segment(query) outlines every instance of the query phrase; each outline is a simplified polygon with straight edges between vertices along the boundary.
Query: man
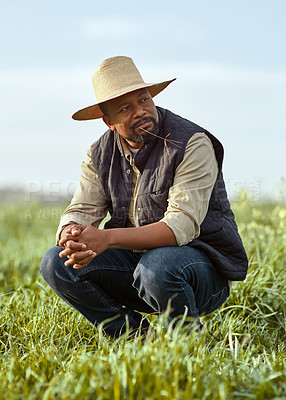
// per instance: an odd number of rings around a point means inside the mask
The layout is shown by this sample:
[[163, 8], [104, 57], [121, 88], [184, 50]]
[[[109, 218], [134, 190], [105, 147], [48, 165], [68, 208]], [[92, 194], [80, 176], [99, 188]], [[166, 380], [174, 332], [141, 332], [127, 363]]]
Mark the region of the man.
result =
[[[95, 72], [92, 80], [98, 103], [74, 113], [73, 118], [79, 120], [102, 118], [109, 129], [89, 149], [86, 160], [82, 164], [80, 183], [71, 203], [62, 216], [57, 235], [57, 245], [47, 251], [41, 263], [41, 272], [45, 280], [61, 298], [81, 313], [93, 324], [101, 324], [109, 335], [118, 336], [127, 329], [148, 328], [148, 321], [141, 313], [164, 312], [170, 304], [170, 319], [175, 323], [184, 315], [186, 325], [199, 320], [200, 315], [211, 313], [224, 303], [229, 294], [231, 280], [244, 280], [247, 270], [247, 259], [227, 197], [222, 175], [223, 147], [213, 135], [199, 126], [167, 110], [154, 105], [153, 98], [170, 84], [173, 80], [150, 85], [144, 82], [131, 58], [118, 56], [105, 60]], [[110, 217], [102, 229], [97, 228], [108, 213]]]

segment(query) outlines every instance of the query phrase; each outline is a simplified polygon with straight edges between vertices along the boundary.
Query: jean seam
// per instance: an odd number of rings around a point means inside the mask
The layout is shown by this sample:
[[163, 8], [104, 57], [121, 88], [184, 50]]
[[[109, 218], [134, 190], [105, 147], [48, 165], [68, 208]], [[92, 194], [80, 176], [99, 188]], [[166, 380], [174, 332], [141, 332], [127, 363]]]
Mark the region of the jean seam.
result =
[[[92, 291], [96, 293], [96, 294], [102, 301], [102, 302], [112, 310], [120, 314], [120, 315], [124, 315], [124, 312], [119, 308], [117, 308], [113, 306], [107, 301], [105, 297], [100, 294], [97, 290], [97, 289], [92, 286], [92, 283], [86, 280], [79, 283], [85, 283]], [[128, 317], [130, 321], [130, 322], [134, 322], [136, 325], [136, 321], [130, 316], [126, 314]]]
[[206, 308], [207, 306], [210, 302], [213, 297], [214, 299], [214, 297], [219, 295], [221, 299], [221, 295], [225, 290], [226, 288], [227, 290], [228, 284], [225, 285], [225, 286], [216, 293], [211, 295], [207, 301], [206, 303], [201, 306], [199, 312], [202, 309]]
[[[175, 275], [177, 280], [177, 282], [182, 290], [183, 290], [183, 294], [188, 303], [189, 303], [189, 298], [186, 293], [185, 289], [189, 283], [187, 280], [183, 279], [179, 279], [178, 276]], [[180, 272], [182, 276], [185, 270], [185, 269], [193, 265], [204, 264], [206, 264], [212, 267], [213, 267], [211, 263], [206, 261], [191, 261], [193, 262], [189, 263], [182, 268], [181, 268]], [[220, 293], [225, 289], [225, 287], [218, 292], [219, 293], [213, 294], [212, 294], [206, 303], [202, 306], [199, 308], [198, 306], [197, 309], [200, 316], [201, 312], [200, 310], [204, 308], [210, 301], [214, 296], [216, 296]]]
[[[207, 264], [213, 266], [209, 263], [207, 263], [203, 261], [199, 261], [197, 262], [192, 262], [188, 264], [183, 268], [181, 269], [180, 273], [183, 274], [185, 269], [188, 267], [190, 267], [192, 265], [203, 264]], [[185, 287], [188, 283], [189, 285], [188, 281], [184, 280], [178, 279], [178, 276], [175, 275], [177, 279], [177, 282], [181, 284], [180, 285], [182, 288], [184, 284]]]
[[110, 271], [123, 272], [131, 272], [133, 271], [128, 268], [122, 268], [107, 266], [108, 267], [96, 266], [92, 266], [88, 268], [84, 268], [82, 272], [80, 272], [77, 274], [77, 278], [81, 278], [90, 273], [90, 272], [102, 270]]
[[[101, 295], [101, 294], [92, 284], [92, 283], [87, 280], [81, 280], [83, 281], [75, 280], [75, 281], [71, 279], [69, 280], [68, 280], [63, 277], [58, 275], [58, 274], [56, 275], [60, 278], [59, 279], [69, 284], [83, 284], [85, 285], [95, 293], [100, 299], [103, 303], [113, 311], [123, 314], [121, 309], [113, 306], [107, 301], [105, 297]], [[128, 316], [129, 319], [134, 321], [136, 324], [136, 322], [132, 317]]]
[[[180, 287], [183, 291], [184, 296], [187, 300], [187, 301], [189, 305], [190, 300], [186, 293], [185, 289], [189, 283], [184, 279], [179, 279], [177, 275], [175, 275], [175, 276]], [[204, 261], [196, 261], [198, 262], [191, 261], [193, 262], [189, 263], [183, 267], [180, 271], [181, 275], [184, 273], [184, 270], [192, 265], [202, 264], [206, 264], [206, 262]], [[199, 309], [197, 307], [198, 311], [199, 313]], [[187, 306], [186, 304], [185, 306]]]

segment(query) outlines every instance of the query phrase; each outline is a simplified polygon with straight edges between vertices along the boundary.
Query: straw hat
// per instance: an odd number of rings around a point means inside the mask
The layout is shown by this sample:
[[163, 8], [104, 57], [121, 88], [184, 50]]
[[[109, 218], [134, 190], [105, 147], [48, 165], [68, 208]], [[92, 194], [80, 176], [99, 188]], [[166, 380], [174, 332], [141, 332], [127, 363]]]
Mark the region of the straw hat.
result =
[[124, 56], [118, 56], [104, 60], [95, 72], [92, 78], [92, 81], [96, 96], [97, 103], [93, 105], [80, 110], [73, 114], [72, 118], [76, 120], [87, 120], [101, 118], [103, 114], [99, 106], [99, 104], [118, 97], [130, 92], [143, 88], [147, 88], [153, 98], [155, 96], [167, 87], [167, 86], [176, 79], [165, 81], [160, 83], [150, 84], [144, 82], [132, 59]]

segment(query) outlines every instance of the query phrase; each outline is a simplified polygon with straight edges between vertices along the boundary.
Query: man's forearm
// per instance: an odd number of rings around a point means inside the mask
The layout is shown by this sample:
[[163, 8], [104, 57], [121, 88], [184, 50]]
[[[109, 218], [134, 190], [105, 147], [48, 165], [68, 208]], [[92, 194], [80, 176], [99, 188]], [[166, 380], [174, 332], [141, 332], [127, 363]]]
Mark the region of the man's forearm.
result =
[[127, 228], [120, 228], [100, 230], [91, 226], [81, 225], [74, 225], [73, 227], [67, 228], [59, 243], [66, 248], [60, 253], [60, 257], [66, 257], [70, 258], [65, 263], [66, 267], [73, 265], [74, 268], [82, 268], [88, 264], [92, 258], [106, 250], [112, 248], [131, 250], [146, 250], [159, 247], [176, 246], [177, 244], [173, 231], [163, 222], [159, 222], [141, 227]]
[[145, 250], [158, 247], [172, 246], [176, 246], [177, 244], [173, 231], [163, 222], [157, 222], [152, 224], [140, 227], [124, 228], [110, 229], [105, 231], [107, 243], [108, 248], [117, 248], [133, 250]]

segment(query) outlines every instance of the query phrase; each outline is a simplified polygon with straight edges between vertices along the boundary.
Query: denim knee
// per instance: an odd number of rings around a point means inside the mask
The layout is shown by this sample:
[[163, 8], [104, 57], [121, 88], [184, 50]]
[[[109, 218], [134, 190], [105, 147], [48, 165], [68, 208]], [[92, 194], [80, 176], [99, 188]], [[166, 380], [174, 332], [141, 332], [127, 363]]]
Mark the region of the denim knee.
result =
[[151, 307], [160, 312], [166, 310], [168, 302], [170, 298], [175, 292], [176, 282], [178, 282], [178, 277], [176, 273], [173, 273], [173, 264], [168, 257], [167, 264], [163, 253], [168, 254], [166, 251], [162, 252], [158, 249], [148, 251], [148, 257], [145, 256], [138, 264], [134, 272], [134, 281], [133, 285], [138, 291], [138, 296], [146, 301]]
[[139, 296], [148, 304], [156, 310], [160, 312], [166, 309], [170, 300], [174, 311], [173, 315], [183, 315], [186, 306], [190, 316], [197, 317], [201, 312], [206, 313], [211, 312], [225, 300], [225, 291], [227, 288], [227, 280], [220, 275], [212, 265], [207, 256], [199, 250], [185, 246], [180, 247], [165, 247], [152, 250], [142, 257], [137, 266], [134, 273], [134, 286], [138, 291]]

